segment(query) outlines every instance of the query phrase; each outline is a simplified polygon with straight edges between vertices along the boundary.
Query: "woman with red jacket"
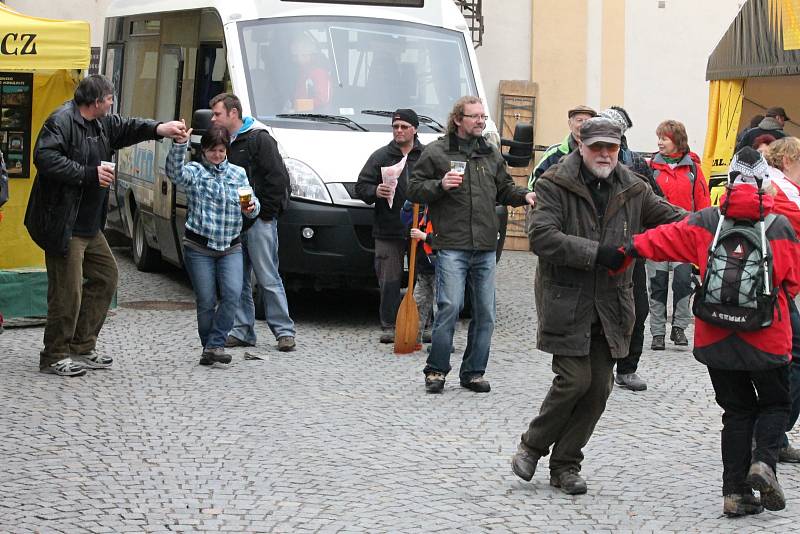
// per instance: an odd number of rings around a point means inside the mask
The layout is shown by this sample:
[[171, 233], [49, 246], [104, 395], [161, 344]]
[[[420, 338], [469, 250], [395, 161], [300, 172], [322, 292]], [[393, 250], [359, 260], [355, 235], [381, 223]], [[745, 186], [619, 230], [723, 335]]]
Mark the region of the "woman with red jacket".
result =
[[[792, 336], [787, 303], [800, 289], [800, 244], [790, 222], [779, 214], [766, 229], [766, 236], [772, 252], [771, 283], [778, 291], [771, 325], [755, 331], [740, 331], [719, 327], [695, 318], [694, 357], [707, 366], [718, 404], [723, 410], [722, 445], [724, 513], [730, 516], [761, 513], [762, 506], [771, 511], [785, 508], [785, 499], [775, 474], [780, 443], [790, 411], [789, 372], [788, 364], [791, 358]], [[677, 223], [661, 226], [634, 237], [629, 251], [631, 255], [659, 261], [674, 261], [698, 264], [702, 278], [706, 273], [709, 250], [720, 218], [720, 210], [715, 207], [702, 210]], [[726, 218], [758, 220], [762, 208], [765, 217], [773, 210], [773, 197], [763, 193], [764, 182], [760, 193], [755, 177], [767, 179], [768, 166], [762, 156], [748, 146], [733, 157], [727, 195], [721, 202]], [[760, 500], [754, 496], [752, 489], [760, 490]]]
[[[710, 206], [710, 198], [707, 184], [700, 167], [700, 158], [689, 149], [687, 133], [683, 124], [673, 120], [665, 120], [656, 129], [659, 150], [650, 161], [656, 183], [661, 189], [667, 201], [688, 211], [694, 212]], [[673, 271], [672, 289], [673, 293], [673, 303], [672, 326], [670, 338], [676, 345], [687, 346], [688, 342], [684, 331], [690, 323], [692, 317], [689, 307], [691, 292], [691, 263], [657, 262], [647, 261], [646, 268], [650, 291], [650, 326], [652, 338], [651, 350], [665, 350], [669, 270]]]

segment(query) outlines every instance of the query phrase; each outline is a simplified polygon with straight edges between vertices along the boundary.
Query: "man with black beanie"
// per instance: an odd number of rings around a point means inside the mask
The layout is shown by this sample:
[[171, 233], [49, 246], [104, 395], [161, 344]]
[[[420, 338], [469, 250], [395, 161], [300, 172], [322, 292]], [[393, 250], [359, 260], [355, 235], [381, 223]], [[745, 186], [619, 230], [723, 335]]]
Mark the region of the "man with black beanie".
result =
[[[373, 236], [375, 240], [375, 268], [380, 290], [380, 299], [381, 343], [393, 343], [396, 317], [400, 302], [401, 282], [408, 232], [401, 219], [401, 209], [406, 199], [406, 191], [409, 177], [424, 147], [417, 138], [418, 116], [413, 109], [398, 109], [392, 115], [392, 141], [372, 154], [360, 172], [355, 188], [357, 196], [366, 203], [374, 206]], [[383, 183], [381, 167], [390, 167], [400, 162], [404, 157], [406, 162], [395, 186]]]

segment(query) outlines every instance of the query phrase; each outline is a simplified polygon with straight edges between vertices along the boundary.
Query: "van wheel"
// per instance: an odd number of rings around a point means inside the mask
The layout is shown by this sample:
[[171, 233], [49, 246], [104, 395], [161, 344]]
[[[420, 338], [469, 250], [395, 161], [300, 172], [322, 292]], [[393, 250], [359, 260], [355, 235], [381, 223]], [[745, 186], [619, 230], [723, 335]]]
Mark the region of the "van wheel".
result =
[[134, 215], [134, 226], [132, 242], [132, 254], [133, 260], [138, 270], [145, 272], [151, 272], [156, 270], [160, 267], [161, 261], [161, 257], [159, 251], [150, 247], [147, 243], [142, 220], [138, 209]]

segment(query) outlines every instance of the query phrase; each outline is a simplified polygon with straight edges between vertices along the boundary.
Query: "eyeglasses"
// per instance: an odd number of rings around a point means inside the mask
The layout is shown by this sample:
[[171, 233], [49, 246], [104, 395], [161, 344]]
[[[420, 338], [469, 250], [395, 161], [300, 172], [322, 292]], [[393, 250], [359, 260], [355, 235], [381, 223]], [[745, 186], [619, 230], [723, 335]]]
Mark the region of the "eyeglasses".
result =
[[475, 120], [481, 119], [485, 121], [489, 119], [488, 115], [482, 114], [463, 114], [462, 117], [469, 118]]
[[586, 145], [591, 151], [595, 152], [599, 152], [605, 149], [609, 152], [612, 153], [619, 151], [621, 145], [615, 144], [602, 142], [598, 142], [590, 145]]
[[405, 124], [392, 124], [392, 129], [396, 129], [405, 130], [412, 128], [413, 126]]

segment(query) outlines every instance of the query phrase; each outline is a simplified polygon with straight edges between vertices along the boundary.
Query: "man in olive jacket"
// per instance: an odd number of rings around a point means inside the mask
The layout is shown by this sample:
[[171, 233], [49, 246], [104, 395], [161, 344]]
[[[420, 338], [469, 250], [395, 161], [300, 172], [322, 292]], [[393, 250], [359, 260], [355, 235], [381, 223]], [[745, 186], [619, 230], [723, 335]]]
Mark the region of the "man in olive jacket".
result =
[[25, 225], [33, 241], [44, 250], [48, 281], [48, 307], [43, 349], [40, 353], [40, 372], [63, 376], [81, 376], [89, 369], [109, 368], [114, 360], [110, 356], [95, 354], [95, 344], [117, 287], [118, 269], [103, 232], [107, 213], [109, 187], [115, 179], [114, 169], [102, 163], [110, 160], [115, 150], [143, 141], [175, 136], [186, 129], [180, 121], [163, 123], [111, 114], [114, 87], [103, 75], [91, 75], [81, 81], [75, 91], [74, 98], [52, 113], [45, 122], [36, 142], [33, 157], [37, 170], [25, 214]]
[[[455, 324], [462, 306], [467, 276], [471, 282], [472, 312], [467, 344], [459, 374], [461, 386], [476, 392], [490, 392], [490, 384], [483, 377], [487, 365], [495, 319], [495, 274], [497, 237], [499, 224], [495, 210], [496, 203], [515, 206], [534, 203], [535, 196], [525, 188], [517, 187], [506, 170], [504, 160], [497, 149], [487, 145], [482, 136], [486, 117], [481, 99], [467, 95], [456, 102], [448, 120], [448, 134], [427, 146], [420, 157], [409, 182], [407, 194], [410, 201], [427, 203], [433, 230], [431, 246], [436, 252], [437, 310], [433, 327], [430, 353], [424, 370], [426, 389], [429, 393], [441, 393], [450, 367], [450, 356]], [[453, 172], [460, 164], [466, 165], [463, 172]]]
[[657, 196], [648, 185], [617, 161], [622, 131], [617, 123], [598, 116], [582, 124], [579, 148], [545, 173], [537, 183], [537, 203], [528, 224], [528, 234], [532, 249], [539, 257], [534, 287], [538, 320], [537, 349], [554, 354], [552, 366], [556, 376], [537, 417], [532, 420], [512, 460], [513, 472], [525, 480], [531, 480], [539, 459], [553, 448], [550, 460], [550, 484], [569, 494], [586, 493], [586, 483], [580, 476], [582, 452], [603, 412], [612, 387], [614, 361], [627, 356], [634, 323], [634, 301], [632, 291], [632, 270], [619, 271], [625, 256], [619, 247], [646, 228], [682, 219], [686, 213]]

